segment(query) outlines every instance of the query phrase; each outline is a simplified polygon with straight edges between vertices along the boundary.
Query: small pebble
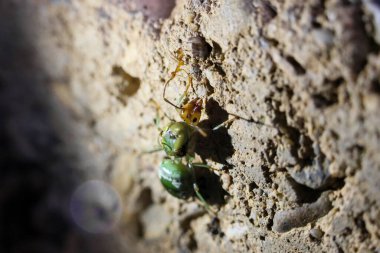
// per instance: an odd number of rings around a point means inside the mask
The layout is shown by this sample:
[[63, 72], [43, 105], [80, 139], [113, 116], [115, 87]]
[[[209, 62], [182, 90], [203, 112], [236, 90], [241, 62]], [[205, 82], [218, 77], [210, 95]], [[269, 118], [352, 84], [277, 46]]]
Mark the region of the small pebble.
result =
[[324, 233], [323, 232], [321, 229], [317, 228], [312, 228], [309, 232], [311, 237], [318, 240], [322, 240], [320, 239], [322, 238]]
[[222, 174], [220, 178], [221, 178], [222, 182], [222, 188], [227, 191], [232, 182], [232, 179], [230, 175], [225, 173], [223, 174]]
[[319, 45], [323, 47], [328, 47], [332, 45], [333, 44], [334, 36], [333, 32], [329, 30], [325, 29], [317, 29], [313, 31], [313, 34], [314, 38]]

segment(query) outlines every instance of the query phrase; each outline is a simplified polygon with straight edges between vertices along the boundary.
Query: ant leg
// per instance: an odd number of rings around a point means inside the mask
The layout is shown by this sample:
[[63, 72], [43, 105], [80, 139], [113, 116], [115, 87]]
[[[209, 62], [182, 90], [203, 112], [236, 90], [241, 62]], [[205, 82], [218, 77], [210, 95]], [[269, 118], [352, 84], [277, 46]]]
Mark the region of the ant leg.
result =
[[160, 118], [159, 114], [160, 108], [159, 104], [153, 99], [151, 99], [148, 101], [152, 104], [156, 111], [156, 116], [153, 121], [154, 121], [154, 123], [156, 127], [159, 131], [163, 131], [162, 130], [160, 127]]
[[168, 103], [177, 109], [181, 110], [182, 108], [176, 105], [167, 99], [165, 93], [166, 95], [166, 89], [168, 84], [172, 79], [172, 78], [170, 79], [165, 83], [163, 93], [163, 97], [164, 101]]
[[259, 125], [265, 126], [268, 127], [275, 128], [274, 126], [268, 125], [262, 122], [250, 119], [247, 119], [243, 117], [230, 113], [228, 114], [233, 116], [232, 118], [227, 120], [213, 128], [212, 130], [215, 131], [222, 127], [227, 125], [237, 119], [240, 119], [249, 122]]
[[166, 81], [163, 92], [163, 97], [164, 101], [168, 103], [174, 107], [178, 109], [182, 109], [182, 108], [176, 105], [167, 99], [165, 95], [167, 86], [176, 76], [180, 71], [184, 71], [182, 68], [183, 64], [184, 66], [184, 61], [183, 59], [184, 55], [182, 50], [180, 47], [176, 52], [176, 58], [178, 62], [176, 68], [172, 73], [171, 71], [171, 77]]
[[211, 130], [215, 131], [222, 127], [227, 125], [232, 122], [238, 118], [240, 117], [234, 116], [233, 117], [233, 118], [227, 120], [218, 125]]
[[158, 114], [157, 112], [157, 114], [153, 121], [154, 121], [155, 126], [156, 126], [159, 131], [163, 131], [162, 130], [160, 127], [160, 118]]
[[195, 167], [204, 168], [214, 171], [218, 171], [218, 169], [216, 169], [206, 164], [202, 163], [193, 163], [194, 168]]
[[187, 96], [188, 89], [191, 87], [193, 92], [196, 94], [193, 84], [191, 75], [185, 70], [184, 69], [180, 69], [183, 70], [186, 74], [188, 79], [188, 83], [187, 83], [185, 92]]
[[142, 151], [140, 155], [150, 154], [161, 151], [164, 149], [161, 147], [157, 147], [155, 148], [154, 148], [150, 150]]
[[183, 59], [184, 55], [183, 50], [180, 48], [175, 51], [176, 56], [173, 56], [167, 48], [165, 47], [166, 49], [169, 53], [173, 60], [177, 61], [177, 65], [175, 70], [169, 74], [171, 74], [171, 76], [168, 81], [169, 82], [173, 79], [174, 79], [178, 72], [180, 72], [182, 66], [185, 64]]
[[150, 99], [149, 101], [153, 106], [156, 110], [156, 117], [154, 119], [154, 123], [158, 130], [161, 131], [162, 131], [161, 127], [160, 126], [160, 118], [159, 113], [161, 110], [164, 115], [167, 118], [171, 121], [175, 121], [167, 115], [164, 111], [162, 111], [160, 105], [153, 99]]
[[208, 136], [206, 132], [201, 128], [197, 126], [193, 126], [196, 131], [197, 131], [205, 138]]
[[[196, 95], [196, 93], [193, 84], [193, 80], [191, 76], [186, 70], [182, 69], [181, 69], [177, 72], [181, 71], [185, 72], [185, 73], [187, 77], [187, 81], [184, 93], [179, 97], [178, 102], [178, 107], [183, 104], [184, 100], [188, 97], [188, 93], [190, 86], [192, 90]], [[183, 109], [182, 107], [181, 109]]]
[[199, 188], [197, 184], [198, 183], [193, 183], [193, 188], [196, 195], [198, 199], [199, 199], [206, 209], [208, 211], [214, 215], [217, 213], [215, 211], [211, 209], [210, 205], [209, 205], [201, 194], [199, 190]]
[[184, 93], [181, 95], [178, 101], [178, 104], [181, 105], [186, 97], [188, 96], [188, 91], [190, 87], [194, 90], [192, 83], [192, 79], [190, 75], [184, 70], [182, 68], [182, 72], [183, 70], [187, 75], [187, 80], [188, 78]]
[[[172, 72], [172, 77], [165, 83], [163, 93], [163, 97], [164, 101], [168, 103], [177, 109], [182, 110], [180, 109], [184, 109], [179, 105], [181, 105], [185, 97], [186, 99], [188, 92], [188, 91], [190, 87], [195, 91], [192, 84], [192, 78], [189, 74], [188, 72], [181, 68], [179, 68]], [[185, 90], [178, 100], [178, 105], [176, 105], [172, 102], [167, 99], [166, 96], [166, 89], [170, 81], [172, 81], [175, 76], [181, 71], [185, 72], [187, 75], [187, 82]]]
[[194, 157], [187, 155], [186, 158], [188, 166], [191, 170], [193, 175], [193, 180], [194, 180], [193, 184], [193, 188], [196, 195], [198, 199], [199, 199], [206, 209], [208, 211], [214, 215], [217, 213], [213, 210], [212, 210], [210, 206], [204, 198], [200, 192], [199, 187], [196, 182], [196, 177], [194, 167], [195, 164], [192, 163]]

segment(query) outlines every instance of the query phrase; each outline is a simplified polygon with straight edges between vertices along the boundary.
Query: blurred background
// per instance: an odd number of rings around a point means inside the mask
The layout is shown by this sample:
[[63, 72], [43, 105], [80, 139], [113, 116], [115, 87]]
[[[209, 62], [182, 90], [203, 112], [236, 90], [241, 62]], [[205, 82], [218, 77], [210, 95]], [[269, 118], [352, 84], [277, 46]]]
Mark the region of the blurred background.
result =
[[[274, 2], [262, 0], [98, 0], [73, 1], [69, 0], [2, 0], [0, 8], [0, 253], [167, 252], [380, 252], [380, 156], [380, 118], [377, 113], [380, 103], [380, 59], [379, 52], [380, 2], [373, 0], [354, 1], [332, 0], [315, 0], [304, 3], [294, 0]], [[164, 156], [163, 152], [143, 154], [157, 147], [159, 131], [153, 122], [158, 110], [150, 101], [154, 100], [160, 107], [159, 115], [163, 124], [170, 122], [164, 115], [179, 121], [178, 112], [162, 99], [163, 85], [177, 65], [175, 53], [179, 48], [185, 52], [185, 69], [193, 76], [195, 93], [207, 99], [201, 126], [209, 130], [234, 114], [242, 118], [200, 140], [196, 149], [197, 159], [216, 168], [214, 172], [202, 175], [199, 183], [206, 199], [218, 213], [212, 216], [195, 199], [179, 200], [169, 195], [163, 188], [157, 176], [158, 167]], [[168, 86], [168, 96], [175, 100], [184, 89], [182, 76]]]

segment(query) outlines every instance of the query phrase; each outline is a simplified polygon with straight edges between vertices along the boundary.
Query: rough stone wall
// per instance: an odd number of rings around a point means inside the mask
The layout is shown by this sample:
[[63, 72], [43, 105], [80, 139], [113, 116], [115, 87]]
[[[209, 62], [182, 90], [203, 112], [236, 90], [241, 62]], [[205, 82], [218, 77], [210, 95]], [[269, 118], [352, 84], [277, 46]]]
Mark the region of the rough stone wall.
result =
[[[28, 42], [16, 48], [27, 49], [34, 54], [20, 55], [11, 67], [2, 69], [1, 76], [7, 88], [20, 71], [37, 83], [39, 94], [30, 96], [49, 101], [40, 107], [51, 107], [51, 126], [62, 141], [43, 145], [65, 147], [59, 154], [64, 163], [70, 163], [73, 179], [66, 179], [66, 186], [56, 185], [55, 198], [65, 197], [81, 180], [98, 178], [111, 183], [120, 195], [123, 203], [123, 214], [112, 245], [119, 245], [116, 251], [151, 252], [380, 252], [380, 155], [380, 118], [377, 111], [380, 105], [379, 4], [372, 0], [362, 1], [315, 0], [302, 2], [293, 0], [273, 1], [224, 0], [130, 1], [113, 0], [105, 1], [10, 1], [1, 4], [2, 13], [13, 10], [8, 20], [16, 19]], [[205, 114], [200, 126], [209, 132], [206, 138], [199, 137], [196, 149], [197, 157], [217, 169], [214, 173], [201, 176], [199, 184], [206, 198], [217, 212], [217, 217], [210, 214], [195, 200], [183, 201], [170, 196], [162, 187], [157, 176], [158, 165], [164, 156], [163, 152], [141, 155], [157, 146], [159, 132], [153, 121], [158, 111], [152, 100], [159, 104], [162, 126], [169, 121], [164, 114], [179, 121], [178, 112], [161, 98], [164, 85], [177, 63], [173, 53], [180, 48], [185, 52], [186, 70], [193, 76], [195, 93], [191, 91], [190, 96], [206, 97]], [[3, 130], [17, 141], [16, 153], [45, 152], [10, 127]], [[174, 101], [184, 90], [184, 78], [178, 77], [168, 87], [168, 97]], [[25, 128], [20, 131], [33, 136], [46, 136], [44, 128], [31, 126], [22, 114], [17, 114]], [[23, 94], [22, 101], [30, 99], [26, 90], [6, 88], [4, 108], [16, 103], [9, 94]], [[240, 116], [226, 127], [212, 133], [211, 128], [233, 116]], [[11, 25], [1, 33], [17, 40]], [[58, 212], [69, 220], [64, 204], [55, 206]], [[81, 252], [83, 245], [71, 241], [72, 252]], [[101, 243], [96, 237], [86, 238], [88, 244]], [[66, 173], [58, 172], [50, 177], [66, 177]], [[41, 115], [37, 109], [25, 115]], [[35, 129], [42, 132], [29, 133], [26, 129]], [[86, 252], [95, 252], [96, 247], [89, 247]], [[44, 125], [45, 119], [33, 120]], [[1, 44], [7, 48], [8, 44], [2, 39]], [[111, 252], [106, 246], [103, 252]]]

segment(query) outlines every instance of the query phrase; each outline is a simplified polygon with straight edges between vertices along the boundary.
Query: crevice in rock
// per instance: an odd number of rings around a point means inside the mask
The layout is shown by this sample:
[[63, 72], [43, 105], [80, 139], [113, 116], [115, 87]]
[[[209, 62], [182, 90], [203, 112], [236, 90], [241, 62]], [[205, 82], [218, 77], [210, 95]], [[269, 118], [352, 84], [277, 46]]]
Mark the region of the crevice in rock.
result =
[[124, 101], [126, 97], [129, 97], [135, 95], [140, 87], [141, 82], [139, 78], [134, 77], [129, 74], [120, 66], [116, 65], [112, 67], [112, 75], [120, 78], [116, 81], [116, 86], [118, 93], [116, 95], [119, 100]]
[[295, 71], [296, 74], [299, 75], [304, 75], [306, 72], [305, 68], [293, 57], [291, 56], [287, 56], [284, 58], [288, 61]]
[[299, 207], [289, 210], [279, 211], [274, 215], [273, 224], [273, 230], [279, 233], [287, 232], [294, 228], [301, 227], [324, 216], [331, 210], [332, 206], [328, 196], [329, 192], [324, 192], [316, 202], [309, 204], [305, 204]]

